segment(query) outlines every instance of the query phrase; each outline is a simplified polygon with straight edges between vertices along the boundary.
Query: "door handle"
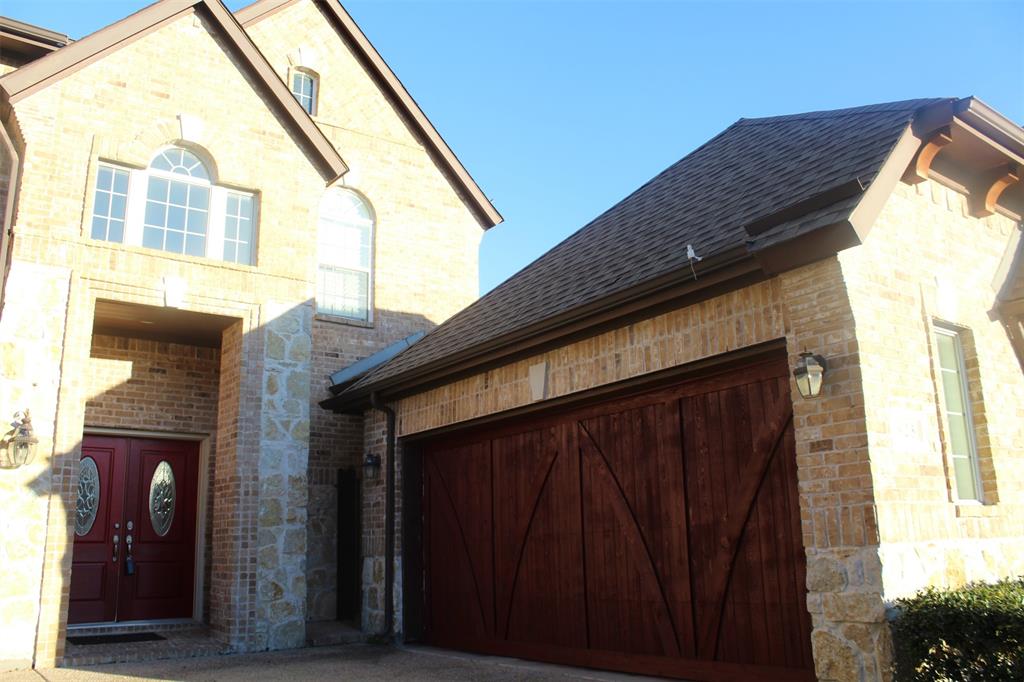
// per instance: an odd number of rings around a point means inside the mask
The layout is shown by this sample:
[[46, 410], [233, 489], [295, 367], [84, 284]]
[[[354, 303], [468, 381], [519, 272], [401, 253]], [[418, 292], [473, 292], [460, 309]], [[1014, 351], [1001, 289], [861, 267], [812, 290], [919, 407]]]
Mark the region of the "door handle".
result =
[[126, 575], [130, 576], [134, 575], [135, 567], [132, 551], [133, 538], [130, 533], [126, 535], [126, 541], [127, 551], [125, 569]]
[[115, 533], [113, 536], [113, 551], [112, 562], [117, 563], [119, 554], [119, 535]]

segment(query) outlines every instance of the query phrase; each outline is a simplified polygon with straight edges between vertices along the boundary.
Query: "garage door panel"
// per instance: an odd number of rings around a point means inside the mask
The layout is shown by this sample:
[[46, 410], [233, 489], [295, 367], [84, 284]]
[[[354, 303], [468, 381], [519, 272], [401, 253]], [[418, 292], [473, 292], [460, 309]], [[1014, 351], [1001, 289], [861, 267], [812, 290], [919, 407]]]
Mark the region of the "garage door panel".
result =
[[678, 638], [659, 575], [648, 546], [626, 495], [599, 449], [587, 438], [581, 447], [584, 487], [587, 491], [583, 510], [588, 602], [588, 614], [590, 618], [590, 644], [595, 649], [675, 656], [679, 655]]
[[495, 524], [496, 588], [499, 626], [504, 637], [514, 641], [554, 641], [567, 646], [585, 646], [581, 553], [578, 523], [573, 523], [579, 506], [577, 472], [574, 458], [569, 456], [574, 446], [566, 441], [566, 430], [551, 428], [494, 440], [495, 478]]
[[[622, 401], [539, 418], [515, 430], [485, 431], [424, 448], [424, 522], [427, 610], [449, 609], [447, 615], [426, 618], [426, 639], [436, 644], [622, 670], [699, 679], [812, 679], [812, 668], [789, 387], [784, 363], [773, 363], [712, 377], [703, 388], [698, 381]], [[440, 547], [454, 558], [457, 532], [469, 540], [446, 577], [430, 575], [448, 566], [435, 558]], [[446, 498], [433, 489], [443, 482]]]
[[[530, 504], [521, 504], [514, 514], [507, 514], [499, 497], [505, 486], [496, 487], [497, 524], [494, 532], [503, 558], [497, 580], [498, 590], [504, 597], [505, 638], [510, 641], [555, 644], [561, 646], [586, 646], [582, 545], [578, 520], [579, 500], [578, 464], [571, 432], [564, 428], [544, 430], [538, 442], [545, 453], [529, 480], [529, 494], [517, 496]], [[523, 530], [512, 534], [503, 532], [503, 525]], [[503, 461], [504, 469], [515, 468], [515, 462]], [[517, 454], [520, 458], [529, 456], [529, 451], [520, 449]], [[511, 538], [513, 542], [502, 546], [502, 538]]]
[[682, 454], [679, 445], [678, 409], [674, 400], [585, 420], [579, 423], [586, 498], [584, 513], [590, 607], [595, 622], [605, 623], [607, 632], [592, 632], [593, 647], [675, 656], [694, 654], [688, 563], [686, 559], [686, 518], [679, 492], [682, 488]]
[[432, 624], [435, 628], [459, 630], [460, 623], [471, 623], [474, 635], [491, 635], [494, 631], [493, 579], [493, 556], [490, 550], [492, 521], [490, 517], [491, 460], [488, 444], [475, 444], [468, 447], [454, 449], [430, 459], [425, 472], [434, 522], [431, 528], [431, 546], [438, 549], [432, 557], [436, 562], [429, 574], [434, 582], [431, 586], [433, 593], [453, 595], [456, 599], [444, 608], [432, 611], [437, 618]]

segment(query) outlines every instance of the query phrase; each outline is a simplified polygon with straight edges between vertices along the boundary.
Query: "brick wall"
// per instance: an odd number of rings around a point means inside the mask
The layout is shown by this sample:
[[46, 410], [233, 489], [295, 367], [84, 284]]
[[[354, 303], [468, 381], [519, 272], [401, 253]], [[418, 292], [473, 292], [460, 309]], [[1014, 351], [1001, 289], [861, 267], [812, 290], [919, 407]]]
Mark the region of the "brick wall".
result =
[[[915, 186], [901, 184], [890, 198], [863, 247], [843, 254], [862, 354], [869, 446], [876, 499], [886, 597], [902, 596], [929, 585], [956, 586], [967, 580], [991, 580], [1007, 575], [1024, 574], [1024, 531], [1019, 520], [1024, 516], [1024, 379], [1004, 328], [990, 313], [995, 302], [998, 268], [1017, 225], [1000, 215], [979, 219], [968, 216], [965, 195], [930, 180]], [[937, 321], [961, 327], [984, 494], [982, 502], [956, 502], [933, 332]]]
[[92, 340], [87, 387], [86, 426], [203, 434], [215, 432], [218, 397], [219, 365], [220, 349], [107, 335], [95, 335]]

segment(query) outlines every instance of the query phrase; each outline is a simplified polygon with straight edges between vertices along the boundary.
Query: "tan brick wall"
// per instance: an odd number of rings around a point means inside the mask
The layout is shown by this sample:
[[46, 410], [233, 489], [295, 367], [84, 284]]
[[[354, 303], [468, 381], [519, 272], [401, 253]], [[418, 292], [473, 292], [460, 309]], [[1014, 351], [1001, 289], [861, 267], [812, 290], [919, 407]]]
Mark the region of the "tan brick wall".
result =
[[[871, 465], [877, 504], [886, 597], [897, 597], [930, 585], [957, 586], [967, 580], [987, 580], [1024, 573], [1024, 379], [1004, 328], [990, 313], [995, 302], [996, 272], [1016, 225], [998, 214], [981, 220], [967, 216], [965, 196], [932, 181], [914, 186], [900, 184], [888, 201], [863, 247], [842, 254], [861, 346]], [[934, 321], [950, 322], [967, 330], [965, 353], [986, 504], [955, 503], [934, 344]]]
[[210, 434], [216, 429], [220, 349], [116, 336], [93, 335], [86, 389], [87, 398], [85, 416], [86, 426], [202, 434]]
[[[212, 573], [209, 580], [211, 624], [236, 650], [300, 644], [307, 603], [306, 577], [293, 574], [306, 562], [309, 480], [325, 486], [333, 469], [357, 459], [362, 450], [360, 420], [341, 426], [314, 404], [326, 396], [325, 375], [406, 335], [442, 321], [475, 297], [477, 251], [481, 230], [462, 201], [327, 24], [307, 1], [269, 17], [253, 33], [276, 67], [283, 70], [297, 40], [316, 40], [327, 67], [322, 70], [323, 129], [353, 169], [343, 182], [366, 195], [376, 215], [374, 324], [370, 327], [312, 320], [316, 256], [316, 211], [326, 184], [291, 131], [283, 127], [211, 24], [191, 14], [171, 22], [15, 104], [13, 115], [27, 145], [16, 223], [15, 262], [34, 280], [21, 291], [62, 283], [64, 300], [45, 298], [39, 311], [25, 306], [39, 336], [61, 340], [61, 353], [49, 359], [41, 346], [31, 359], [5, 353], [5, 372], [0, 381], [0, 411], [7, 416], [26, 405], [42, 417], [39, 465], [46, 474], [33, 495], [50, 506], [33, 512], [48, 529], [45, 542], [33, 542], [24, 559], [24, 578], [11, 584], [38, 586], [38, 565], [43, 567], [42, 588], [31, 597], [40, 606], [2, 620], [0, 639], [10, 643], [8, 657], [48, 665], [60, 660], [63, 648], [77, 464], [90, 390], [93, 308], [97, 299], [160, 306], [165, 276], [186, 280], [185, 310], [239, 320], [225, 335], [217, 390]], [[88, 239], [96, 164], [100, 159], [143, 168], [157, 149], [182, 137], [178, 114], [194, 117], [203, 124], [184, 141], [202, 149], [214, 161], [216, 182], [259, 192], [258, 257], [256, 266], [235, 265]], [[262, 475], [281, 478], [287, 492], [280, 522], [259, 501], [277, 491], [259, 488]], [[330, 604], [312, 615], [332, 617], [334, 585], [326, 579], [307, 604]], [[37, 361], [55, 377], [19, 388], [27, 366]], [[0, 323], [0, 338], [16, 339], [18, 315], [5, 313]], [[267, 399], [268, 381], [290, 376], [286, 395]], [[333, 540], [334, 527], [315, 531], [316, 546]], [[336, 503], [329, 495], [315, 498], [319, 515]], [[6, 633], [38, 630], [35, 643]], [[26, 587], [9, 597], [20, 610]], [[92, 404], [90, 420], [110, 405]], [[272, 357], [277, 347], [286, 348], [287, 358]], [[270, 333], [280, 317], [285, 331]], [[283, 584], [283, 595], [268, 585]], [[331, 572], [325, 559], [318, 570]]]
[[556, 398], [746, 347], [785, 336], [781, 281], [775, 279], [621, 328], [409, 397], [401, 402], [398, 430], [402, 436], [528, 405], [533, 402], [529, 384], [529, 367], [546, 361], [548, 376], [548, 398]]

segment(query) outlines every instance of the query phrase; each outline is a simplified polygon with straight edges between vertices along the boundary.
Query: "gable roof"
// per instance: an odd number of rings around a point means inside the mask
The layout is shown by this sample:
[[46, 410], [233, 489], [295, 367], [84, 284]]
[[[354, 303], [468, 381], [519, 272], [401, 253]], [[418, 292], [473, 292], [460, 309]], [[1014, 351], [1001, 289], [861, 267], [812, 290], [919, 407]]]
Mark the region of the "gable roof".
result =
[[234, 17], [219, 0], [161, 0], [80, 40], [63, 47], [0, 78], [0, 97], [13, 104], [160, 27], [192, 12], [202, 12], [221, 30], [224, 37], [254, 78], [264, 89], [270, 105], [282, 116], [285, 125], [291, 128], [307, 146], [329, 184], [349, 170], [338, 152], [297, 101]]
[[[433, 158], [441, 167], [476, 215], [485, 230], [502, 222], [502, 217], [389, 66], [338, 0], [312, 0], [323, 10], [333, 26], [406, 121], [418, 135]], [[235, 17], [246, 28], [301, 0], [255, 0], [257, 1], [237, 11]]]
[[[375, 391], [393, 396], [479, 368], [502, 357], [506, 360], [594, 325], [617, 314], [670, 300], [670, 295], [692, 295], [699, 287], [722, 284], [727, 278], [747, 283], [858, 243], [920, 145], [911, 123], [935, 125], [936, 111], [952, 114], [953, 99], [919, 99], [846, 109], [753, 119], [741, 119], [690, 153], [389, 362], [377, 368], [322, 406], [341, 410]], [[687, 244], [704, 260], [691, 263], [687, 256]]]

